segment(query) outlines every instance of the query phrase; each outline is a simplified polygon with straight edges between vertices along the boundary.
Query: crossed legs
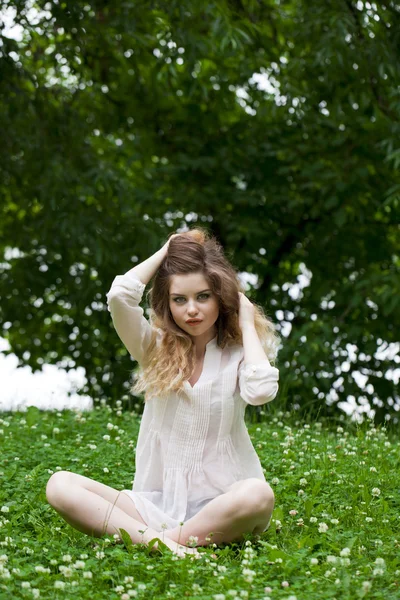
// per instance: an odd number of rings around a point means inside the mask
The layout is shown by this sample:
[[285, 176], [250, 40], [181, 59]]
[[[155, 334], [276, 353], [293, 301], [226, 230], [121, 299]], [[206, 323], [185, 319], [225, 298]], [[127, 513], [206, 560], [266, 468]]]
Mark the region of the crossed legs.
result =
[[258, 534], [263, 532], [268, 526], [274, 507], [274, 494], [268, 483], [262, 481], [256, 478], [249, 478], [233, 484], [228, 492], [215, 498], [193, 517], [185, 522], [183, 526], [166, 531], [165, 535], [174, 541], [186, 545], [189, 541], [190, 536], [198, 537], [197, 546], [207, 546], [210, 542], [218, 544], [242, 540], [245, 533]]
[[[81, 475], [65, 471], [60, 471], [53, 474], [48, 481], [46, 488], [46, 499], [64, 519], [70, 525], [83, 533], [97, 537], [101, 537], [106, 534], [119, 534], [119, 529], [123, 527], [129, 534], [133, 543], [147, 543], [155, 537], [161, 537], [159, 532], [147, 526], [136, 509], [132, 500], [125, 494], [113, 488]], [[188, 544], [190, 535], [198, 537], [197, 546], [205, 546], [212, 542], [217, 544], [240, 540], [245, 533], [261, 533], [268, 525], [274, 507], [274, 494], [267, 483], [255, 478], [250, 478], [233, 484], [227, 493], [221, 495], [211, 501], [196, 515], [184, 523], [184, 526], [164, 531], [164, 536], [179, 544]]]

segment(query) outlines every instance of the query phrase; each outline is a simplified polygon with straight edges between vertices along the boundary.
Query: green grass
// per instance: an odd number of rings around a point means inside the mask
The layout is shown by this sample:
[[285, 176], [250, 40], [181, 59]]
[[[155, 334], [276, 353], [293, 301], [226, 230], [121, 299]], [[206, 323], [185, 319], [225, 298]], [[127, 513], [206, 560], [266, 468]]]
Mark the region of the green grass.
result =
[[[43, 412], [32, 407], [25, 413], [0, 413], [0, 599], [29, 598], [67, 599], [190, 598], [219, 600], [235, 598], [304, 600], [369, 598], [400, 599], [400, 445], [395, 433], [366, 424], [302, 423], [288, 413], [271, 413], [264, 417], [268, 422], [248, 425], [250, 435], [276, 497], [272, 526], [260, 537], [248, 535], [242, 543], [200, 549], [206, 554], [199, 561], [188, 557], [180, 560], [169, 552], [151, 554], [147, 546], [118, 543], [110, 534], [101, 539], [87, 536], [69, 526], [46, 501], [45, 493], [46, 483], [52, 473], [61, 469], [80, 473], [118, 489], [131, 488], [134, 468], [134, 453], [139, 425], [137, 414], [103, 406], [89, 413]], [[212, 551], [218, 555], [217, 561], [211, 557]]]

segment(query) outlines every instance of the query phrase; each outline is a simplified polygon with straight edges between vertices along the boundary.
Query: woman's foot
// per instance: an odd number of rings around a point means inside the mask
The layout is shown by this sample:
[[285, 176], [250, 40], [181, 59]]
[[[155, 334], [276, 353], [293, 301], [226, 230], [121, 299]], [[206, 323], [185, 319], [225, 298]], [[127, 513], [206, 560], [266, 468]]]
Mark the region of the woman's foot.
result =
[[[199, 553], [194, 547], [190, 547], [178, 544], [166, 535], [168, 534], [164, 534], [164, 542], [173, 552], [177, 553], [181, 552], [183, 558], [185, 554], [193, 554], [197, 560], [202, 557], [204, 553]], [[213, 553], [211, 556], [212, 558], [217, 559], [217, 555]], [[178, 552], [177, 550], [178, 547]]]
[[[175, 554], [181, 558], [184, 558], [186, 554], [193, 555], [197, 558], [201, 558], [201, 554], [195, 548], [191, 548], [178, 543], [174, 541], [165, 535], [164, 536], [163, 543]], [[151, 549], [158, 550], [158, 541]]]
[[201, 555], [196, 548], [192, 548], [181, 544], [179, 544], [166, 536], [165, 535], [163, 541], [174, 553], [183, 558], [186, 554], [193, 555], [197, 558], [201, 558]]

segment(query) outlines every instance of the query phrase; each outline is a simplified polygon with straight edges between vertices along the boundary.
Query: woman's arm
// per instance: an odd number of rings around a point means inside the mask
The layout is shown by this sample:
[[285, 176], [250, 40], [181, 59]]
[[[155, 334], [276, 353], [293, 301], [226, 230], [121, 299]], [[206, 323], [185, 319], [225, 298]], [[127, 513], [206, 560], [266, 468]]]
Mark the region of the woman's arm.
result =
[[258, 336], [254, 321], [254, 306], [244, 294], [240, 293], [239, 324], [242, 332], [244, 357], [239, 365], [238, 373], [240, 394], [243, 400], [249, 404], [254, 405], [262, 405], [274, 399], [278, 393], [279, 385], [279, 370], [271, 365]]
[[168, 247], [171, 240], [175, 237], [181, 234], [172, 234], [162, 248], [156, 252], [150, 257], [138, 265], [134, 267], [125, 274], [134, 274], [146, 285], [155, 274], [168, 252]]
[[246, 323], [241, 327], [243, 341], [244, 355], [244, 360], [245, 364], [256, 363], [267, 361], [269, 361], [265, 352], [262, 346], [256, 330], [254, 325], [250, 323]]
[[146, 285], [155, 274], [167, 254], [170, 239], [162, 248], [156, 252], [151, 256], [138, 265], [137, 265], [127, 272], [126, 275], [135, 274], [139, 278], [142, 283]]
[[109, 291], [106, 295], [108, 309], [111, 314], [113, 323], [118, 335], [132, 357], [140, 363], [151, 341], [152, 327], [144, 315], [143, 307], [139, 306], [145, 287], [156, 272], [167, 253], [170, 238], [162, 248], [150, 257], [123, 275], [117, 275], [113, 281]]

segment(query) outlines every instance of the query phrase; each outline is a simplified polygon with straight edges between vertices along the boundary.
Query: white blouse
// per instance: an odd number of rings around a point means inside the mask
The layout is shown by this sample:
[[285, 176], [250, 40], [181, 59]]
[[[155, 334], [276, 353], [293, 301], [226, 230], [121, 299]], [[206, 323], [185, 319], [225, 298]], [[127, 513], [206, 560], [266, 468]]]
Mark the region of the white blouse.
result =
[[[189, 400], [173, 393], [166, 399], [151, 398], [145, 403], [136, 446], [136, 467], [132, 490], [122, 490], [132, 498], [138, 511], [148, 526], [159, 532], [163, 529], [172, 529], [191, 518], [216, 496], [227, 492], [229, 487], [237, 481], [252, 477], [266, 481], [260, 461], [250, 439], [244, 418], [246, 404], [261, 405], [274, 399], [278, 391], [279, 371], [266, 360], [253, 364], [244, 364], [244, 346], [234, 345], [219, 349], [216, 335], [206, 346], [203, 368], [200, 378], [192, 387], [188, 381], [184, 381], [184, 389]], [[141, 363], [151, 338], [151, 324], [144, 316], [143, 308], [139, 306], [146, 285], [133, 273], [116, 276], [106, 297], [115, 329], [133, 359]]]

